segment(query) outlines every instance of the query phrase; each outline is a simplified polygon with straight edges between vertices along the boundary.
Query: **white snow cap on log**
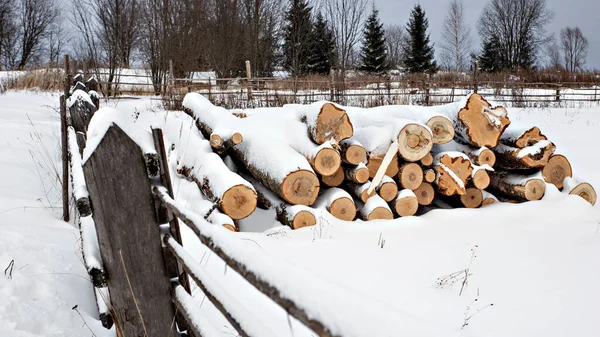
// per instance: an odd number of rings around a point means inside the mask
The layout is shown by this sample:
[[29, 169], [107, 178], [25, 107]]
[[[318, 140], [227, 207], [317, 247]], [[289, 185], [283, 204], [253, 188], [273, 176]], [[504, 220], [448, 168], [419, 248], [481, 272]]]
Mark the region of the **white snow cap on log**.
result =
[[82, 158], [79, 151], [79, 147], [77, 143], [76, 137], [76, 133], [73, 127], [69, 125], [67, 135], [68, 141], [69, 151], [71, 155], [71, 167], [73, 188], [73, 192], [76, 200], [89, 197], [89, 194], [87, 188], [82, 166]]
[[334, 188], [330, 188], [321, 194], [313, 206], [315, 208], [321, 209], [325, 209], [331, 205], [334, 201], [343, 198], [347, 198], [353, 200], [351, 195], [346, 191], [340, 188]]
[[76, 104], [78, 100], [82, 100], [87, 102], [91, 105], [94, 105], [91, 99], [89, 94], [82, 90], [78, 89], [76, 89], [68, 99], [67, 102], [67, 107], [70, 108], [75, 104]]
[[103, 270], [103, 265], [99, 247], [98, 239], [94, 221], [92, 216], [80, 217], [81, 228], [81, 232], [82, 248], [85, 261], [88, 272], [93, 269]]
[[389, 210], [391, 214], [391, 210], [389, 206], [385, 200], [375, 193], [374, 195], [367, 200], [364, 204], [364, 205], [361, 209], [361, 214], [366, 217], [374, 211], [375, 209], [380, 207]]
[[140, 148], [144, 154], [156, 154], [153, 138], [150, 130], [144, 129], [135, 123], [132, 117], [117, 110], [117, 109], [105, 107], [95, 112], [88, 127], [86, 147], [83, 154], [83, 164], [89, 159], [102, 140], [107, 131], [112, 125], [116, 125], [124, 131]]
[[398, 192], [398, 195], [396, 199], [394, 200], [398, 200], [410, 197], [412, 197], [416, 198], [416, 194], [412, 190], [408, 189], [403, 189]]
[[520, 149], [517, 155], [517, 158], [521, 159], [527, 156], [534, 156], [538, 154], [547, 146], [551, 144], [551, 142], [547, 140], [542, 140], [535, 143], [537, 144]]
[[428, 122], [431, 118], [438, 117], [442, 117], [447, 119], [451, 121], [448, 116], [444, 114], [437, 111], [440, 108], [436, 107], [427, 107], [408, 105], [388, 105], [386, 106], [380, 106], [369, 109], [371, 112], [389, 116], [399, 118], [411, 120], [424, 124]]
[[198, 309], [199, 307], [197, 301], [180, 285], [178, 285], [175, 290], [175, 296], [187, 314], [190, 318], [191, 322], [190, 322], [193, 327], [204, 336], [209, 337], [214, 337], [223, 335], [218, 329], [214, 327], [210, 320], [203, 315]]

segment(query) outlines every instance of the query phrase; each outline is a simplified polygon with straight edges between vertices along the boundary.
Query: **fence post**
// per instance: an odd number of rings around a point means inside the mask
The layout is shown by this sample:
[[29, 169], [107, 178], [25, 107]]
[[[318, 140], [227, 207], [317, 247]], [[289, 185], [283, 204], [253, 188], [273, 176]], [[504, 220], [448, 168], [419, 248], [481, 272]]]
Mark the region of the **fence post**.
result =
[[329, 86], [330, 88], [330, 99], [329, 99], [332, 103], [334, 100], [334, 93], [335, 87], [334, 89], [335, 83], [334, 85], [335, 77], [335, 71], [332, 67], [330, 70]]
[[106, 132], [99, 145], [84, 165], [84, 174], [92, 202], [93, 214], [97, 229], [100, 251], [105, 267], [115, 321], [123, 336], [145, 336], [149, 337], [176, 336], [176, 331], [173, 322], [175, 314], [171, 296], [170, 280], [164, 261], [160, 229], [151, 187], [151, 179], [157, 179], [157, 159], [143, 154], [139, 146], [123, 131], [114, 124]]
[[247, 79], [248, 85], [248, 89], [247, 87], [248, 93], [247, 91], [248, 100], [250, 100], [253, 98], [252, 87], [252, 81], [251, 68], [251, 64], [249, 60], [245, 61]]
[[477, 80], [478, 72], [478, 61], [475, 61], [473, 67], [473, 89], [474, 93], [478, 93], [478, 84]]
[[69, 197], [69, 170], [68, 155], [67, 132], [67, 112], [66, 101], [69, 94], [71, 81], [70, 68], [70, 59], [68, 54], [64, 54], [65, 74], [64, 92], [60, 99], [60, 109], [61, 131], [62, 166], [62, 195], [63, 215], [63, 219], [66, 223], [70, 220]]
[[560, 92], [561, 80], [561, 76], [560, 71], [557, 71], [557, 85], [556, 89], [555, 100], [556, 102], [560, 102]]
[[429, 106], [430, 104], [430, 90], [428, 81], [426, 81], [425, 84], [425, 106]]

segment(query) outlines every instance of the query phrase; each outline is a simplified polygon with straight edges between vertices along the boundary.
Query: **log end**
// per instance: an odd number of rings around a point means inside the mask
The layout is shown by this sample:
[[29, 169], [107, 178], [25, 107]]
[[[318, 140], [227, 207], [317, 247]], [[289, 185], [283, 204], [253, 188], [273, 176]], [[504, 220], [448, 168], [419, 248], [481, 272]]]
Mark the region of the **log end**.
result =
[[375, 195], [376, 193], [374, 189], [371, 193], [368, 193], [368, 188], [365, 188], [362, 192], [360, 196], [361, 201], [364, 203], [366, 203], [368, 199]]
[[588, 183], [580, 183], [568, 194], [573, 195], [577, 195], [579, 196], [588, 202], [593, 206], [596, 203], [597, 199], [597, 195], [595, 189]]
[[412, 123], [406, 125], [400, 132], [398, 136], [399, 152], [400, 156], [407, 161], [415, 162], [420, 160], [426, 156], [431, 150], [433, 146], [432, 135], [426, 128], [421, 125]]
[[477, 188], [468, 188], [465, 194], [460, 196], [460, 200], [464, 207], [469, 208], [477, 208], [481, 206], [483, 201], [483, 194], [481, 190]]
[[426, 156], [421, 159], [421, 161], [420, 161], [423, 166], [430, 167], [433, 163], [434, 159], [432, 154], [430, 153], [429, 152]]
[[214, 133], [210, 135], [210, 143], [211, 147], [216, 148], [221, 147], [223, 144], [223, 140], [221, 136], [217, 134]]
[[223, 212], [234, 220], [244, 219], [253, 213], [257, 205], [257, 195], [255, 191], [244, 185], [236, 185], [225, 192], [221, 200], [220, 205]]
[[356, 207], [352, 199], [346, 198], [340, 198], [333, 201], [329, 208], [329, 213], [338, 219], [346, 221], [352, 221], [355, 219], [357, 211]]
[[231, 139], [233, 144], [236, 145], [237, 145], [243, 142], [243, 138], [242, 134], [241, 134], [237, 132], [233, 134]]
[[312, 212], [305, 210], [301, 210], [303, 211], [298, 212], [294, 217], [291, 224], [293, 229], [297, 229], [305, 227], [312, 226], [316, 225], [316, 218]]
[[223, 224], [222, 226], [226, 229], [233, 232], [238, 232], [237, 228], [233, 225], [229, 224]]
[[473, 174], [472, 181], [473, 179], [473, 184], [477, 190], [478, 189], [483, 190], [487, 188], [490, 184], [490, 177], [486, 170], [481, 169], [479, 170]]
[[362, 168], [358, 168], [355, 173], [356, 182], [362, 184], [368, 181], [370, 175], [369, 170], [365, 167], [360, 167]]
[[564, 181], [566, 177], [572, 177], [572, 168], [567, 158], [562, 155], [552, 155], [548, 161], [548, 162], [542, 169], [542, 175], [545, 181], [548, 183], [554, 184], [559, 190], [563, 189], [564, 185]]
[[470, 143], [478, 147], [486, 146], [487, 147], [496, 147], [502, 134], [510, 123], [506, 109], [501, 106], [494, 108], [479, 94], [472, 94], [469, 98], [465, 107], [459, 111], [458, 118], [462, 124], [466, 127], [466, 134]]
[[331, 103], [325, 103], [322, 107], [317, 118], [316, 125], [312, 133], [314, 141], [318, 144], [322, 144], [333, 138], [338, 143], [342, 140], [352, 137], [354, 130], [351, 122], [348, 116], [344, 110], [339, 108]]
[[[381, 165], [384, 158], [384, 154], [380, 156], [370, 156], [366, 165], [369, 171], [369, 178], [374, 178], [378, 170]], [[394, 156], [385, 173], [388, 177], [393, 177], [397, 175], [399, 171], [398, 154], [394, 155]]]
[[432, 183], [435, 181], [436, 175], [434, 170], [433, 169], [429, 169], [424, 172], [424, 181], [428, 183]]
[[402, 217], [415, 215], [418, 210], [419, 205], [418, 198], [411, 196], [398, 199], [394, 202], [394, 210], [398, 215]]
[[379, 188], [378, 193], [381, 197], [381, 198], [387, 202], [391, 202], [398, 194], [398, 188], [396, 184], [392, 181], [388, 182], [384, 182]]
[[[522, 164], [529, 168], [541, 168], [547, 165], [550, 158], [553, 154], [555, 150], [555, 145], [550, 142], [546, 146], [540, 149], [537, 153], [533, 154], [529, 154], [521, 158], [520, 160]], [[519, 150], [519, 153], [521, 153], [523, 150]]]
[[344, 159], [345, 163], [346, 162], [353, 165], [357, 165], [364, 162], [366, 158], [367, 154], [365, 149], [361, 146], [357, 145], [349, 145], [345, 152]]
[[540, 200], [544, 196], [546, 187], [545, 186], [545, 182], [539, 179], [530, 179], [525, 183], [524, 188], [524, 193], [525, 199], [529, 201]]
[[403, 165], [400, 170], [398, 178], [400, 182], [401, 187], [405, 189], [415, 190], [420, 186], [423, 181], [423, 170], [418, 164], [414, 163], [409, 163]]
[[394, 218], [392, 213], [389, 209], [382, 207], [377, 207], [368, 215], [367, 219], [368, 221], [377, 220], [391, 220]]
[[324, 148], [319, 150], [313, 159], [313, 165], [316, 172], [324, 176], [329, 176], [335, 174], [339, 168], [341, 164], [341, 158], [339, 153], [335, 149], [329, 148]]
[[326, 185], [330, 187], [335, 187], [339, 186], [343, 183], [345, 176], [343, 168], [340, 166], [335, 172], [334, 174], [327, 176], [322, 176], [322, 182]]
[[414, 192], [417, 198], [417, 200], [418, 204], [426, 206], [431, 204], [433, 201], [435, 196], [435, 192], [433, 187], [430, 183], [424, 182], [414, 191]]
[[483, 200], [481, 204], [481, 207], [489, 205], [494, 204], [497, 200], [493, 198], [487, 198]]
[[496, 157], [493, 151], [489, 149], [485, 149], [480, 152], [480, 153], [477, 158], [478, 160], [478, 164], [481, 165], [488, 165], [491, 167], [493, 167], [496, 161]]
[[454, 139], [455, 131], [454, 127], [452, 123], [449, 119], [442, 116], [435, 116], [428, 120], [426, 124], [432, 131], [432, 140], [434, 144], [444, 144], [449, 142]]
[[547, 137], [541, 133], [541, 130], [536, 126], [534, 126], [534, 127], [528, 130], [516, 140], [515, 144], [517, 148], [522, 148], [534, 145], [536, 143], [542, 140], [547, 140]]
[[301, 205], [310, 206], [315, 202], [318, 196], [320, 186], [318, 178], [313, 172], [306, 170], [299, 170], [289, 174], [282, 182], [281, 189], [282, 195], [287, 202], [293, 205]]

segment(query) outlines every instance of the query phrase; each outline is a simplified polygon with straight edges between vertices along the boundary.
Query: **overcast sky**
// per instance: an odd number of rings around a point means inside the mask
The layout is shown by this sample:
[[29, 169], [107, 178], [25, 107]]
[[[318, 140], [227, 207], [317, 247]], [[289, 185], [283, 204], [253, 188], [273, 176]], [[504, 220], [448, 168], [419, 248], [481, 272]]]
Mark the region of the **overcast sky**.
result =
[[[548, 0], [548, 6], [554, 13], [554, 19], [547, 27], [547, 31], [558, 36], [561, 29], [567, 26], [579, 26], [583, 34], [589, 41], [589, 49], [586, 66], [600, 69], [600, 0]], [[380, 11], [380, 17], [385, 24], [393, 23], [402, 25], [406, 25], [411, 10], [416, 3], [420, 3], [424, 9], [429, 22], [431, 40], [437, 44], [440, 38], [446, 7], [449, 1], [445, 0], [373, 0]], [[471, 27], [475, 50], [480, 50], [480, 41], [475, 25], [484, 6], [488, 0], [463, 0], [468, 21], [468, 25]]]

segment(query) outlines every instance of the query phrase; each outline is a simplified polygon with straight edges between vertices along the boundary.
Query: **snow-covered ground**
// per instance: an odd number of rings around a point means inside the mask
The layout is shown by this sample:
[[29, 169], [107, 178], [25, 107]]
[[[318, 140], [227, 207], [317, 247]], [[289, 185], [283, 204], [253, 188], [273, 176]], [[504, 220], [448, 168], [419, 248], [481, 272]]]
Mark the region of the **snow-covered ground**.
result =
[[[307, 299], [322, 291], [323, 284], [332, 284], [351, 294], [356, 306], [367, 313], [387, 310], [398, 316], [397, 335], [482, 336], [596, 336], [600, 330], [596, 305], [600, 300], [600, 219], [599, 206], [592, 207], [578, 197], [566, 196], [549, 186], [545, 200], [523, 204], [496, 204], [480, 209], [435, 210], [425, 215], [388, 221], [344, 223], [323, 213], [318, 226], [294, 231], [277, 225], [271, 212], [258, 210], [248, 219], [242, 221], [239, 245], [249, 245], [259, 253], [282, 261], [311, 278], [297, 296]], [[60, 221], [60, 202], [54, 167], [60, 172], [58, 105], [58, 95], [32, 92], [10, 92], [0, 97], [0, 172], [3, 178], [0, 190], [0, 273], [13, 261], [12, 278], [0, 274], [0, 336], [112, 336], [115, 332], [104, 330], [94, 318], [96, 314], [92, 288], [80, 259], [77, 226]], [[537, 125], [557, 146], [557, 152], [566, 155], [572, 163], [575, 175], [600, 188], [596, 136], [600, 121], [600, 106], [588, 108], [534, 109], [509, 109], [510, 118]], [[243, 303], [278, 336], [310, 336], [314, 335], [244, 281], [201, 245], [188, 228], [183, 227], [184, 246], [217, 281]], [[146, 99], [100, 102], [104, 106], [114, 106], [142, 126], [152, 123], [162, 125], [170, 142], [186, 142], [186, 130], [193, 130], [188, 117], [181, 113], [165, 113], [157, 102]], [[206, 203], [195, 185], [174, 175], [175, 198], [194, 209], [204, 209]], [[201, 312], [224, 337], [236, 334], [197, 288], [194, 292]], [[350, 309], [340, 307], [332, 297], [321, 296], [321, 310], [343, 313]], [[470, 276], [463, 288], [463, 270], [467, 268]], [[360, 326], [361, 319], [347, 323], [350, 328]], [[368, 308], [359, 298], [372, 298]], [[373, 331], [373, 337], [386, 335]], [[418, 324], [404, 325], [409, 320]]]

